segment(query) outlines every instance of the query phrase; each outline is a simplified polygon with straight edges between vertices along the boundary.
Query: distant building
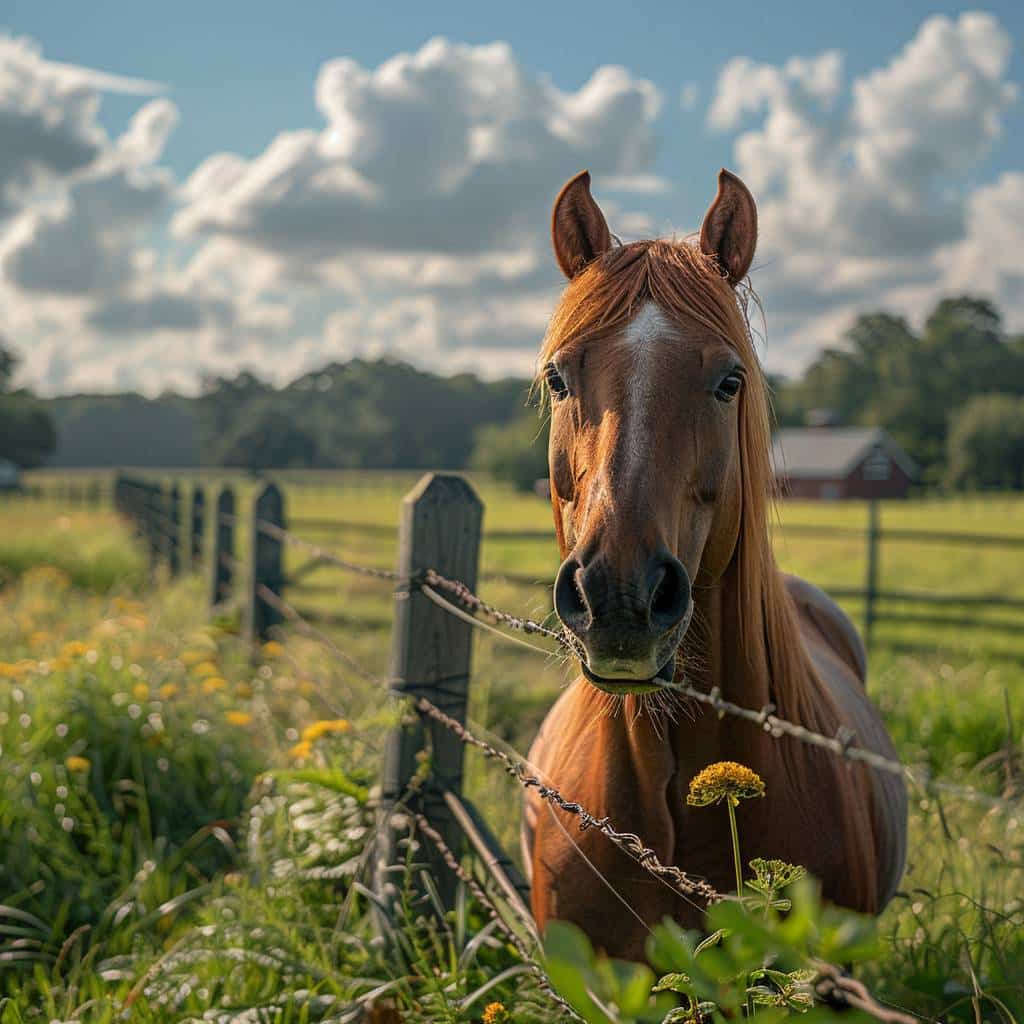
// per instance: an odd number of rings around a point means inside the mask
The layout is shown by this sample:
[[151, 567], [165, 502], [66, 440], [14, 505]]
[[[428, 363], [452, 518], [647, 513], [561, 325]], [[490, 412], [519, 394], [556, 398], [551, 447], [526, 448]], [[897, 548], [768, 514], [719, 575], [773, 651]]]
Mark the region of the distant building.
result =
[[0, 459], [0, 491], [17, 489], [20, 485], [20, 469], [16, 464], [5, 459]]
[[826, 500], [904, 498], [916, 478], [918, 469], [907, 453], [881, 428], [822, 426], [779, 430], [773, 441], [773, 454], [778, 484], [783, 495]]

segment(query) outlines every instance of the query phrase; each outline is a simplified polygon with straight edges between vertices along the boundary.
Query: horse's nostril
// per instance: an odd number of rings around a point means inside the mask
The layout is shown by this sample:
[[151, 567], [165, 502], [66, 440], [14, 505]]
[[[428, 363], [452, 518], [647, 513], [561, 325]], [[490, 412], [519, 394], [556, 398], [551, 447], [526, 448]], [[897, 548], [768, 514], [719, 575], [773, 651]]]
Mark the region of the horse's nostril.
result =
[[581, 566], [577, 559], [569, 558], [561, 566], [555, 581], [554, 596], [554, 605], [556, 612], [563, 623], [574, 632], [581, 636], [586, 631], [592, 619], [591, 612], [577, 579]]
[[654, 557], [647, 577], [653, 582], [649, 607], [649, 615], [652, 627], [664, 631], [676, 626], [686, 613], [690, 603], [690, 585], [688, 575], [679, 560], [668, 554], [663, 554]]

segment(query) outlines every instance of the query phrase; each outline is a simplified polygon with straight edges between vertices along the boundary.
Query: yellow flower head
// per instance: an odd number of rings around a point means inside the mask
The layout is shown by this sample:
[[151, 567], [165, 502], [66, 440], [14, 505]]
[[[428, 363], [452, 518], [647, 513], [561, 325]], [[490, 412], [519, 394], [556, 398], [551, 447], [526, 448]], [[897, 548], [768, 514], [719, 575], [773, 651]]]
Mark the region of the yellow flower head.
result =
[[302, 740], [311, 743], [326, 735], [342, 734], [350, 730], [350, 723], [345, 719], [337, 719], [333, 720], [321, 720], [313, 723], [305, 728], [300, 736]]
[[508, 1024], [513, 1019], [503, 1003], [495, 1001], [487, 1005], [482, 1016], [482, 1024]]
[[216, 676], [218, 672], [217, 666], [209, 660], [206, 660], [194, 665], [192, 669], [193, 674], [197, 676]]
[[262, 646], [263, 653], [270, 658], [280, 657], [283, 653], [284, 649], [281, 643], [272, 640], [264, 643]]
[[293, 746], [289, 751], [289, 756], [295, 760], [302, 760], [309, 757], [312, 752], [312, 743], [308, 740], [303, 740]]
[[79, 657], [87, 653], [89, 649], [89, 645], [81, 641], [70, 641], [64, 645], [61, 652], [61, 656], [67, 658]]
[[242, 727], [247, 726], [252, 723], [252, 715], [248, 712], [236, 710], [229, 710], [226, 714], [226, 719], [230, 724]]
[[82, 756], [73, 755], [67, 757], [65, 761], [65, 766], [68, 771], [74, 772], [87, 773], [91, 767], [91, 763], [89, 759]]
[[227, 687], [227, 682], [222, 678], [218, 676], [212, 676], [203, 680], [202, 687], [203, 694], [211, 694]]
[[173, 683], [166, 683], [161, 685], [158, 691], [159, 695], [162, 700], [168, 700], [179, 692], [179, 687]]
[[705, 806], [718, 803], [727, 798], [734, 806], [741, 800], [765, 795], [765, 785], [760, 776], [748, 767], [733, 761], [724, 761], [709, 765], [696, 775], [690, 782], [687, 804], [694, 806]]
[[149, 696], [149, 688], [147, 684], [143, 682], [138, 682], [133, 687], [133, 696], [138, 700], [146, 700]]

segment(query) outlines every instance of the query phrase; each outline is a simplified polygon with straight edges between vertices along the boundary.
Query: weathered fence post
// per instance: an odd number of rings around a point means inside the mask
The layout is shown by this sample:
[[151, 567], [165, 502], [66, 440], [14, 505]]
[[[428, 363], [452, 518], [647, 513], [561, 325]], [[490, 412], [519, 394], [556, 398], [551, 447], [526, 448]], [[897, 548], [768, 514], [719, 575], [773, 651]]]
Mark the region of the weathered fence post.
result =
[[254, 499], [251, 529], [251, 573], [245, 637], [252, 643], [261, 643], [268, 639], [272, 628], [282, 621], [282, 614], [262, 597], [262, 587], [281, 597], [284, 584], [283, 563], [283, 545], [280, 539], [271, 535], [261, 527], [265, 523], [285, 529], [283, 493], [275, 483], [268, 482], [259, 491]]
[[144, 519], [144, 528], [148, 544], [149, 560], [149, 565], [151, 573], [155, 574], [159, 565], [160, 556], [163, 549], [163, 529], [164, 507], [162, 489], [161, 485], [140, 482], [141, 497]]
[[876, 604], [878, 593], [878, 584], [880, 527], [879, 504], [878, 499], [872, 499], [869, 504], [869, 513], [867, 537], [867, 562], [866, 566], [864, 636], [865, 648], [871, 649], [873, 628], [876, 620]]
[[[377, 889], [385, 899], [391, 898], [386, 870], [402, 859], [395, 846], [402, 832], [391, 823], [395, 803], [403, 801], [429, 819], [453, 851], [462, 847], [462, 833], [444, 797], [445, 790], [460, 794], [463, 774], [463, 747], [458, 738], [438, 724], [412, 714], [390, 734], [385, 748], [381, 795], [381, 825], [376, 867]], [[472, 644], [472, 627], [431, 602], [421, 591], [413, 586], [396, 591], [392, 641], [391, 674], [393, 688], [400, 694], [425, 697], [457, 721], [465, 722]], [[476, 588], [483, 505], [471, 485], [461, 476], [437, 473], [425, 475], [403, 500], [399, 538], [398, 571], [403, 578], [411, 578], [428, 567], [451, 579], [462, 581], [472, 589]], [[456, 879], [432, 849], [420, 849], [428, 859], [444, 906], [453, 906]], [[430, 778], [415, 794], [408, 792], [429, 738]]]
[[198, 571], [201, 565], [203, 548], [203, 535], [205, 523], [205, 493], [201, 484], [195, 484], [192, 489], [190, 520], [190, 565], [193, 572]]
[[169, 489], [167, 497], [167, 558], [169, 574], [172, 578], [179, 575], [181, 564], [181, 502], [179, 485], [176, 481]]
[[235, 500], [233, 488], [224, 484], [219, 493], [215, 504], [212, 534], [213, 542], [210, 567], [210, 587], [209, 602], [212, 610], [230, 597], [233, 579], [234, 551]]

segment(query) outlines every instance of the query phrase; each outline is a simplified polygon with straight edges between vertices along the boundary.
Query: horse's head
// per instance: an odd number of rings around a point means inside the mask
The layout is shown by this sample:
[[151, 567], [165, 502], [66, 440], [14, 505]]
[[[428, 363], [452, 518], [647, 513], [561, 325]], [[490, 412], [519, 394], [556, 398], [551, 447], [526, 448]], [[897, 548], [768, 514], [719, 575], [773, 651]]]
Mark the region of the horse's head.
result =
[[755, 421], [768, 422], [760, 370], [734, 286], [748, 273], [756, 242], [756, 207], [741, 180], [723, 170], [697, 242], [646, 241], [623, 245], [614, 243], [604, 216], [590, 194], [588, 173], [570, 180], [555, 202], [552, 232], [556, 258], [570, 282], [552, 320], [540, 362], [551, 397], [550, 468], [551, 491], [562, 558], [554, 593], [556, 612], [575, 639], [586, 677], [613, 693], [645, 692], [674, 675], [676, 652], [693, 615], [692, 587], [711, 583], [723, 574], [737, 547], [743, 504], [743, 419], [748, 389], [755, 394]]

